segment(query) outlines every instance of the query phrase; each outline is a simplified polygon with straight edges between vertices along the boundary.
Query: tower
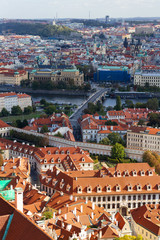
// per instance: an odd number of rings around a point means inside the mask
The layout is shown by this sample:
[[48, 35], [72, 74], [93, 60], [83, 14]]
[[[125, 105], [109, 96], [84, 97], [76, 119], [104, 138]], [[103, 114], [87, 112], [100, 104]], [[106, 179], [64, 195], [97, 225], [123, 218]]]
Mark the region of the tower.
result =
[[23, 189], [21, 188], [15, 188], [15, 204], [16, 208], [22, 212], [23, 212]]

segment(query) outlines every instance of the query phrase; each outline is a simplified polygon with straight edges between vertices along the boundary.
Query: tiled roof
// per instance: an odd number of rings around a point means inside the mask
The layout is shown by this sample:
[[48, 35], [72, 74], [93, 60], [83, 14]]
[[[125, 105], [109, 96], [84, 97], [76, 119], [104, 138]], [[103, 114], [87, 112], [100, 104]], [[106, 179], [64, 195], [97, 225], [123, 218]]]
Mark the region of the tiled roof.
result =
[[158, 204], [156, 205], [144, 205], [136, 209], [132, 210], [131, 211], [131, 215], [134, 221], [139, 225], [157, 236], [160, 236], [160, 216], [159, 218], [160, 212], [160, 205]]
[[[6, 201], [2, 198], [0, 196], [0, 218], [3, 216], [9, 215], [10, 217], [13, 213], [13, 217], [9, 226], [7, 233], [6, 240], [20, 239], [27, 240], [33, 239], [37, 240], [41, 239], [46, 240], [52, 239], [53, 240], [53, 238], [52, 238], [44, 232], [36, 225], [27, 218], [24, 214], [17, 210]], [[1, 235], [4, 231], [2, 227], [2, 230], [0, 227], [0, 233]], [[4, 224], [4, 228], [6, 226], [5, 222]], [[7, 219], [6, 220], [8, 223]]]

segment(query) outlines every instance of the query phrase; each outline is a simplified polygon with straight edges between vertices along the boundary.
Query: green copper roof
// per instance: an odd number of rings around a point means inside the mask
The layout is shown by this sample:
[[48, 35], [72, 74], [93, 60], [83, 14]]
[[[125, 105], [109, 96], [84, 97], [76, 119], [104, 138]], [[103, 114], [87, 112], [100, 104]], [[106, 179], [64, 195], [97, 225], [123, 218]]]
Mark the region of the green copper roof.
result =
[[11, 181], [12, 180], [0, 180], [0, 194], [4, 199], [9, 200], [14, 200], [15, 198], [15, 192], [12, 188], [12, 190], [4, 190], [8, 185]]
[[63, 72], [75, 72], [79, 70], [76, 69], [64, 69]]
[[128, 68], [127, 66], [100, 66], [101, 69], [105, 69], [116, 70], [126, 70], [127, 72]]
[[6, 187], [11, 181], [12, 180], [0, 180], [0, 191], [3, 191]]
[[13, 190], [3, 190], [5, 191], [0, 191], [0, 195], [6, 200], [15, 200], [15, 191]]

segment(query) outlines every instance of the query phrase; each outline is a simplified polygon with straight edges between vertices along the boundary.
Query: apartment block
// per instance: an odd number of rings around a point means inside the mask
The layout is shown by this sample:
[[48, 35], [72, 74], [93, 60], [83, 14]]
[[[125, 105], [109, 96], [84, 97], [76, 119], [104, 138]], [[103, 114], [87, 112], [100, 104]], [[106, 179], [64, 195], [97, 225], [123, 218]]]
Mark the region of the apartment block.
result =
[[20, 70], [16, 71], [12, 69], [8, 69], [2, 68], [4, 69], [0, 69], [0, 84], [15, 85], [20, 85], [22, 80], [24, 80], [28, 79], [28, 73], [24, 70]]
[[133, 127], [135, 126], [131, 127], [130, 128], [127, 132], [127, 148], [142, 150], [149, 150], [153, 151], [160, 152], [160, 129], [156, 128], [148, 127]]
[[9, 92], [7, 93], [0, 93], [0, 111], [4, 108], [8, 109], [6, 110], [10, 112], [11, 112], [11, 110], [13, 106], [17, 106], [17, 105], [21, 107], [21, 108], [23, 111], [25, 107], [32, 106], [32, 101], [31, 96], [26, 94], [20, 93], [16, 94], [15, 92]]
[[144, 71], [138, 71], [140, 72], [136, 72], [134, 76], [134, 85], [145, 86], [147, 84], [149, 84], [149, 86], [155, 86], [160, 87], [160, 71], [151, 72], [147, 71], [148, 72]]

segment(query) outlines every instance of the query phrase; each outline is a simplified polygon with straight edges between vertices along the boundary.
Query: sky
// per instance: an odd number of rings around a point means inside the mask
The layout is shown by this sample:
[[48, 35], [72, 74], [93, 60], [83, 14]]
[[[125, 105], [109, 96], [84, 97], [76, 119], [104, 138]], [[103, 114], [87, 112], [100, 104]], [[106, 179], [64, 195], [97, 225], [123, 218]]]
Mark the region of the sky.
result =
[[89, 18], [89, 11], [90, 13], [90, 18], [103, 18], [107, 15], [114, 18], [123, 17], [160, 17], [160, 0], [0, 0], [0, 18], [17, 18], [28, 19], [30, 18], [34, 19], [39, 18], [52, 18], [56, 17], [56, 12], [58, 17], [59, 18]]

